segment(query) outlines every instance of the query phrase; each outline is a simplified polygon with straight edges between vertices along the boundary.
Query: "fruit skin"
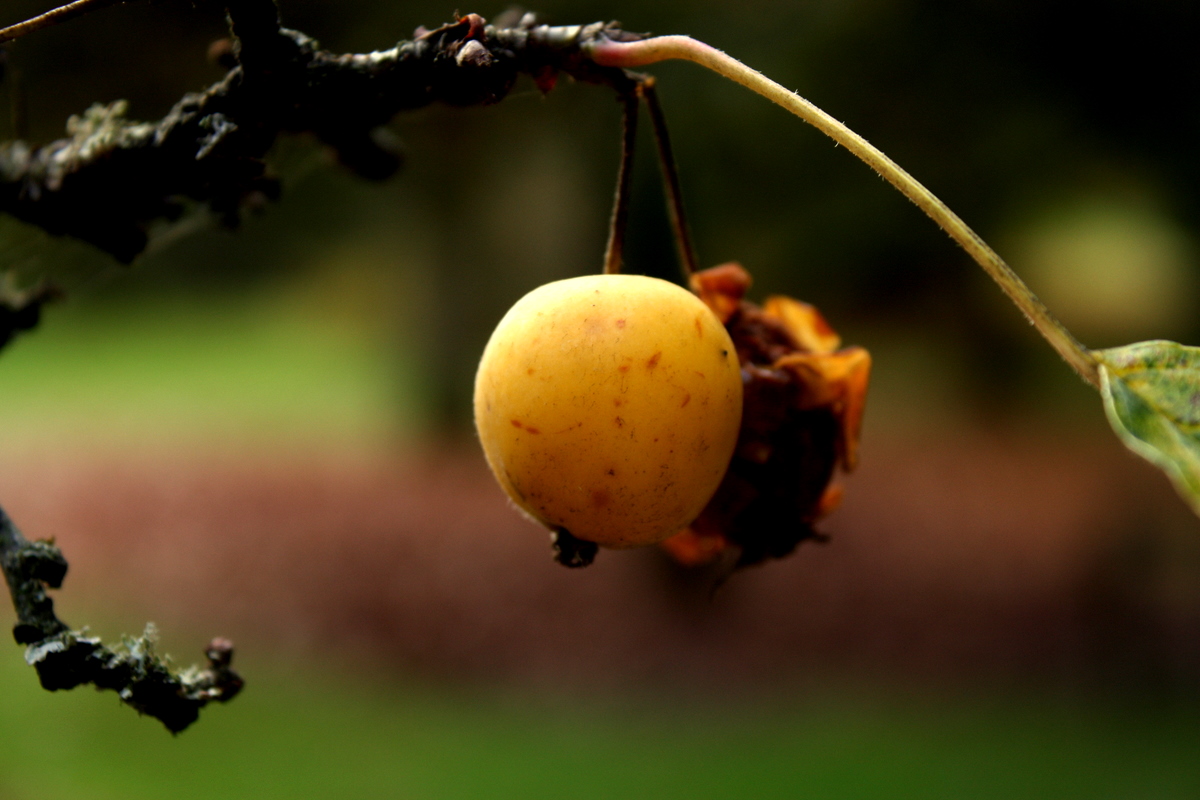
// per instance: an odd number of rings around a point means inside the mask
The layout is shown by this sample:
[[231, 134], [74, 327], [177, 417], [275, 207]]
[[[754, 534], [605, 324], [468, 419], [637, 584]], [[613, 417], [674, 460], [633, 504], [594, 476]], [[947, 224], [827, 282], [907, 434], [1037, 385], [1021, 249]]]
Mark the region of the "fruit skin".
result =
[[614, 549], [654, 544], [678, 532], [696, 518], [720, 484], [732, 456], [741, 423], [742, 385], [737, 353], [722, 323], [696, 296], [673, 283], [638, 275], [592, 275], [544, 284], [517, 302], [499, 323], [482, 356], [475, 383], [474, 407], [477, 430], [491, 469], [514, 504], [550, 529], [565, 528], [576, 537]]

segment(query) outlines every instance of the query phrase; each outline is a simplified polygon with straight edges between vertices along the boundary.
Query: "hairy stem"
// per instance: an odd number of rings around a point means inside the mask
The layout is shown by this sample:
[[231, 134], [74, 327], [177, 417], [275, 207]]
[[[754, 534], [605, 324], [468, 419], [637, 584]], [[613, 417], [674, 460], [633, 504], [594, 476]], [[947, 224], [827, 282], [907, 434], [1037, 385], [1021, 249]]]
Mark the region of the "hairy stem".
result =
[[686, 36], [661, 36], [634, 42], [621, 42], [599, 39], [587, 47], [592, 57], [601, 66], [635, 68], [666, 60], [679, 59], [697, 63], [746, 87], [785, 108], [820, 130], [866, 163], [913, 202], [958, 243], [996, 282], [1047, 341], [1076, 372], [1094, 387], [1099, 388], [1099, 373], [1095, 358], [1051, 313], [1001, 257], [935, 195], [873, 145], [809, 101], [713, 47]]
[[44, 28], [52, 26], [97, 9], [117, 4], [126, 0], [76, 0], [40, 15], [16, 24], [0, 29], [0, 44], [17, 39], [22, 36]]

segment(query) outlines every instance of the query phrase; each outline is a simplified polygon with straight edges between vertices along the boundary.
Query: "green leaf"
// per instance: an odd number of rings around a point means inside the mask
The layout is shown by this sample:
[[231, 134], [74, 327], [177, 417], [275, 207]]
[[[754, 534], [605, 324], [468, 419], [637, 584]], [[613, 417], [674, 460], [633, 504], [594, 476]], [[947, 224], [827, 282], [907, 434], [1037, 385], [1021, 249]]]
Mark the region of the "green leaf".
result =
[[1200, 516], [1200, 347], [1190, 347], [1167, 341], [1150, 341], [1091, 353], [1098, 359], [1104, 405], [1110, 424], [1127, 447], [1165, 472], [1194, 511]]

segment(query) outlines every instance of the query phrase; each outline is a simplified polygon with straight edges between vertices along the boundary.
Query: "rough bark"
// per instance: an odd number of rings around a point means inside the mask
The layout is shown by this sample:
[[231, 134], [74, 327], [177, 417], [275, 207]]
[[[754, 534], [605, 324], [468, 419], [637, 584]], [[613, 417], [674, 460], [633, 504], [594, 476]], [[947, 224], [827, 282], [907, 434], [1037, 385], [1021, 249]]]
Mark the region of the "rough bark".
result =
[[[125, 263], [133, 260], [147, 246], [150, 228], [155, 222], [175, 220], [196, 204], [209, 208], [225, 225], [237, 226], [243, 207], [279, 196], [279, 183], [269, 174], [264, 158], [280, 133], [310, 133], [335, 150], [342, 164], [365, 178], [384, 179], [400, 168], [401, 155], [381, 127], [398, 113], [439, 102], [460, 106], [493, 104], [505, 98], [520, 74], [529, 74], [547, 92], [561, 71], [577, 79], [626, 89], [631, 81], [623, 70], [596, 66], [583, 54], [582, 45], [599, 37], [634, 39], [611, 23], [554, 27], [536, 24], [532, 15], [514, 16], [493, 26], [474, 13], [430, 31], [422, 28], [390, 49], [364, 54], [337, 54], [322, 50], [310, 36], [282, 27], [274, 0], [240, 0], [225, 3], [232, 37], [225, 56], [230, 68], [225, 78], [203, 91], [186, 95], [157, 123], [126, 120], [124, 102], [95, 106], [67, 121], [67, 137], [37, 148], [20, 141], [0, 144], [0, 211], [56, 234], [83, 239]], [[0, 300], [0, 341], [12, 336], [47, 298], [43, 292], [19, 300]]]
[[159, 719], [173, 734], [182, 731], [198, 718], [200, 709], [212, 701], [224, 702], [234, 698], [244, 685], [241, 677], [231, 669], [233, 644], [226, 639], [215, 638], [206, 649], [207, 666], [175, 671], [154, 651], [155, 631], [151, 624], [141, 636], [112, 649], [84, 631], [73, 630], [58, 618], [46, 589], [60, 587], [69, 566], [58, 547], [47, 541], [29, 542], [0, 508], [0, 562], [18, 617], [12, 632], [17, 642], [27, 646], [26, 661], [36, 669], [43, 688], [51, 691], [74, 688], [87, 683], [117, 692], [121, 700], [143, 714]]

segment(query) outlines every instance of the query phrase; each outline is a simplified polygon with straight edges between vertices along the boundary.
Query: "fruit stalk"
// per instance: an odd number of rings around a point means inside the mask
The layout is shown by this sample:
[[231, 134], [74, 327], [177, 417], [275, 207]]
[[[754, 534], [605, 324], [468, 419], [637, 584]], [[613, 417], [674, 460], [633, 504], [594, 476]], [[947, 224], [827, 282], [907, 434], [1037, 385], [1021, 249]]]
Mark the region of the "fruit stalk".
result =
[[616, 274], [620, 273], [623, 257], [624, 235], [626, 231], [632, 187], [632, 171], [636, 140], [639, 97], [635, 90], [623, 94], [623, 116], [621, 158], [604, 259], [604, 274]]
[[699, 261], [692, 242], [687, 217], [682, 198], [682, 190], [665, 119], [658, 97], [653, 76], [646, 76], [640, 83], [639, 88], [646, 101], [658, 152], [658, 157], [667, 198], [667, 208], [683, 272], [688, 278], [699, 271]]
[[817, 128], [867, 164], [913, 202], [948, 234], [988, 273], [1054, 349], [1083, 379], [1097, 389], [1100, 385], [1098, 365], [1093, 355], [1049, 311], [1026, 284], [982, 238], [928, 189], [868, 141], [807, 100], [719, 50], [687, 36], [670, 35], [629, 42], [620, 42], [602, 37], [586, 45], [585, 49], [597, 64], [608, 67], [635, 68], [666, 60], [678, 59], [692, 61], [736, 82], [776, 103]]

